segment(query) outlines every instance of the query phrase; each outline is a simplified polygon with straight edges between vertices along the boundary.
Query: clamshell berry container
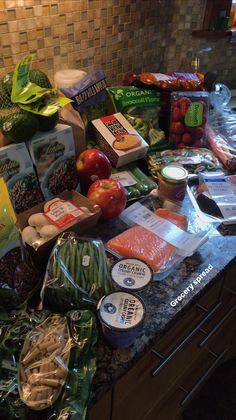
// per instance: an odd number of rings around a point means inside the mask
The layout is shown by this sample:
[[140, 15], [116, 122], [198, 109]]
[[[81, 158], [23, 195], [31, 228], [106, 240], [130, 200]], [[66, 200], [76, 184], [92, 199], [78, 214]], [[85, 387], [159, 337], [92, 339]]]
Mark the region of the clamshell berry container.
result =
[[109, 345], [114, 348], [125, 348], [131, 346], [134, 342], [142, 326], [145, 315], [145, 306], [143, 302], [140, 298], [133, 294], [121, 291], [116, 291], [103, 297], [98, 304], [98, 315], [104, 336]]

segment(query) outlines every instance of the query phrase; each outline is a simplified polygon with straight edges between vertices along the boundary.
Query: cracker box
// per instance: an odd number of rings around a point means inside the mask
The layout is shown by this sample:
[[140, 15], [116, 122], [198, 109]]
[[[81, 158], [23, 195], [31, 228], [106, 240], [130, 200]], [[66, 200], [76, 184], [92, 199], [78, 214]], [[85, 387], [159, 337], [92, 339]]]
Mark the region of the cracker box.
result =
[[126, 164], [139, 159], [145, 156], [148, 149], [148, 145], [145, 141], [132, 126], [121, 113], [116, 113], [111, 115], [94, 120], [91, 123], [92, 130], [98, 143], [100, 144], [104, 152], [116, 168]]
[[35, 165], [41, 188], [45, 199], [48, 199], [66, 190], [74, 190], [77, 188], [79, 180], [75, 165], [75, 151], [73, 135], [71, 127], [63, 124], [57, 124], [57, 126], [52, 130], [46, 133], [38, 133], [29, 141], [28, 145], [31, 157]]

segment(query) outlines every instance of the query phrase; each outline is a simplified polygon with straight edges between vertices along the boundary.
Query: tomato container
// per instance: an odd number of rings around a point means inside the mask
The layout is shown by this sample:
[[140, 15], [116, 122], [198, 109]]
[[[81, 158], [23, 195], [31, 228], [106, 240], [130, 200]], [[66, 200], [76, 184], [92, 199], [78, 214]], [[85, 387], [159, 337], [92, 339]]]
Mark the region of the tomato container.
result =
[[98, 304], [98, 315], [104, 336], [109, 345], [114, 348], [126, 348], [133, 344], [142, 326], [145, 315], [145, 307], [143, 301], [137, 296], [133, 294], [121, 291], [116, 291], [103, 297]]
[[199, 91], [201, 92], [173, 92], [171, 96], [170, 123], [169, 132], [169, 140], [172, 147], [177, 148], [193, 147], [197, 148], [206, 146], [206, 126], [209, 108], [209, 94], [206, 92]]

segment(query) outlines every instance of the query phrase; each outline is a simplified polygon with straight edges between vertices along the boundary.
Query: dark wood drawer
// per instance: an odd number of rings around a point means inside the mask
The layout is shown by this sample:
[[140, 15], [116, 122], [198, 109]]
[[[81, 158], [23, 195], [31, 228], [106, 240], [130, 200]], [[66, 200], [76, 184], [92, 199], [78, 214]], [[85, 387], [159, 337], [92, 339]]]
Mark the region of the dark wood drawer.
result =
[[100, 399], [96, 404], [91, 407], [88, 408], [88, 420], [110, 420], [111, 418], [111, 397], [112, 393], [110, 390], [109, 392], [105, 394], [105, 396]]
[[200, 388], [221, 363], [226, 360], [228, 351], [226, 347], [219, 355], [218, 357], [215, 357], [206, 350], [203, 350], [201, 354], [198, 358], [187, 370], [179, 381], [175, 384], [172, 387], [160, 403], [158, 403], [149, 409], [143, 417], [142, 420], [180, 420], [182, 417], [181, 413], [196, 394]]

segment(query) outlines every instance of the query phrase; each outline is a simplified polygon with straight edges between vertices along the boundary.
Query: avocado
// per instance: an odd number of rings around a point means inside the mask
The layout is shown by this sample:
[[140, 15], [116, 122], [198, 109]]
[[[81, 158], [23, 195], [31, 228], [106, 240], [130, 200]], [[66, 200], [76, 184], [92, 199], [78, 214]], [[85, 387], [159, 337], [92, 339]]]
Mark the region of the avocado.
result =
[[34, 114], [25, 111], [21, 111], [14, 114], [9, 114], [1, 118], [1, 130], [3, 134], [6, 138], [15, 142], [21, 142], [29, 140], [36, 132], [39, 128], [39, 123], [37, 119]]
[[52, 88], [52, 86], [46, 74], [40, 70], [38, 69], [31, 69], [29, 72], [29, 80], [42, 88]]
[[55, 127], [58, 122], [59, 118], [59, 116], [58, 112], [57, 112], [50, 116], [36, 115], [38, 116], [36, 116], [39, 123], [39, 130], [42, 131], [47, 131], [51, 130]]
[[13, 72], [10, 72], [5, 75], [2, 82], [3, 91], [6, 97], [11, 101], [11, 96], [13, 81]]
[[[52, 88], [52, 86], [46, 74], [40, 70], [36, 69], [33, 69], [29, 71], [29, 80], [33, 83], [34, 83], [43, 88]], [[3, 82], [3, 90], [6, 96], [11, 100], [11, 95], [13, 83], [13, 72], [14, 74], [13, 70], [12, 72], [6, 74], [3, 79], [2, 84]]]
[[0, 109], [3, 109], [12, 107], [13, 105], [9, 96], [5, 91], [3, 82], [4, 81], [0, 80]]

